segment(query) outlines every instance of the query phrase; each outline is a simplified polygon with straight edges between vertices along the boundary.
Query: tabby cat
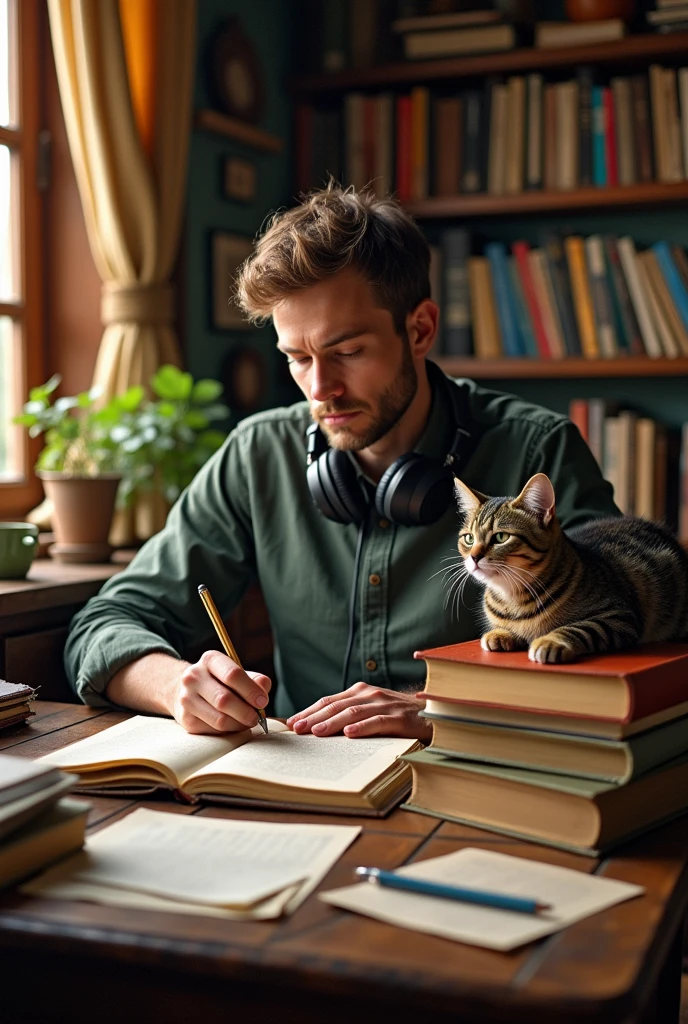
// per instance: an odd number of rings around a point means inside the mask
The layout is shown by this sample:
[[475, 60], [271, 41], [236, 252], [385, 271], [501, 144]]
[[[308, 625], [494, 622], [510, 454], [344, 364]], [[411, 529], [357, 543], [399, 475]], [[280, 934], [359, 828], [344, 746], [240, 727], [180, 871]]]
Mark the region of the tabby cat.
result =
[[481, 638], [483, 650], [506, 651], [528, 648], [530, 660], [541, 663], [573, 661], [585, 655], [623, 649], [642, 642], [688, 639], [688, 556], [666, 527], [632, 516], [595, 520], [563, 532], [555, 516], [555, 493], [547, 475], [533, 475], [517, 498], [487, 497], [456, 480], [457, 501], [465, 519], [457, 544], [467, 573], [485, 587], [483, 609], [490, 628]]

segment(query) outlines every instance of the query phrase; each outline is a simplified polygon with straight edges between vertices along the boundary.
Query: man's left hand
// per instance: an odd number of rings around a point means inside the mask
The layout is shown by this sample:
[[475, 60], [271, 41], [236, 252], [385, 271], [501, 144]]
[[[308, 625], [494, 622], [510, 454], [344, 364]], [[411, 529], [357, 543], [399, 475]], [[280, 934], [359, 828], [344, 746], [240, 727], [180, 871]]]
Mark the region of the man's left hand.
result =
[[312, 732], [315, 736], [323, 737], [341, 733], [349, 737], [390, 736], [416, 738], [428, 743], [433, 735], [430, 723], [418, 716], [423, 706], [412, 693], [403, 693], [358, 682], [343, 692], [325, 697], [287, 720], [287, 725], [297, 734]]

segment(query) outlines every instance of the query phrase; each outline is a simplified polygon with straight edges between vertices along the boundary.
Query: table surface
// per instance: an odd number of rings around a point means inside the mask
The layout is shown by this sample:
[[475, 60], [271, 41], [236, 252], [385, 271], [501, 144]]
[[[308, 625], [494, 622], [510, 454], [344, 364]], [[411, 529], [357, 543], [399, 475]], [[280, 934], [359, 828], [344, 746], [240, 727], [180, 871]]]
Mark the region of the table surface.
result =
[[[226, 1019], [227, 999], [255, 1020], [279, 1018], [280, 1023], [385, 1018], [404, 1024], [432, 1015], [434, 1021], [497, 1021], [577, 1023], [582, 1020], [606, 1022], [657, 1019], [643, 1015], [671, 961], [676, 965], [681, 923], [688, 904], [688, 828], [685, 817], [640, 838], [600, 861], [397, 810], [381, 820], [190, 806], [165, 800], [149, 801], [99, 797], [90, 799], [89, 829], [93, 832], [141, 806], [206, 816], [361, 824], [363, 831], [318, 888], [329, 889], [351, 882], [356, 864], [374, 864], [388, 869], [474, 845], [644, 885], [646, 894], [589, 918], [539, 942], [505, 954], [398, 928], [325, 905], [312, 894], [290, 918], [273, 922], [239, 923], [199, 916], [156, 913], [26, 897], [12, 889], [0, 894], [0, 963], [33, 989], [15, 1000], [13, 1021], [44, 1019], [30, 1011], [40, 990], [54, 992], [55, 1005], [71, 998], [69, 1014], [51, 1019], [92, 1020], [92, 999], [102, 1003], [116, 992], [122, 1020], [187, 1021], [190, 1005], [204, 1021]], [[39, 701], [30, 725], [0, 733], [0, 751], [36, 758], [123, 720], [128, 714]], [[73, 1000], [75, 983], [82, 999]]]

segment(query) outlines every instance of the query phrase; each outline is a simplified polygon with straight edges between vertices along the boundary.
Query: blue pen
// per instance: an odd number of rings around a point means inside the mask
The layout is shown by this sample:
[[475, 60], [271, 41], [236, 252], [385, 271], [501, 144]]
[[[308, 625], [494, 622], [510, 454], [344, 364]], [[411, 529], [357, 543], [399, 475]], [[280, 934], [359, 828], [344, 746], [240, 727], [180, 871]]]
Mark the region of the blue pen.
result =
[[533, 914], [551, 909], [551, 905], [539, 902], [531, 898], [511, 896], [497, 893], [431, 882], [372, 867], [357, 867], [356, 875], [369, 881], [380, 885], [424, 895], [445, 898], [501, 909]]

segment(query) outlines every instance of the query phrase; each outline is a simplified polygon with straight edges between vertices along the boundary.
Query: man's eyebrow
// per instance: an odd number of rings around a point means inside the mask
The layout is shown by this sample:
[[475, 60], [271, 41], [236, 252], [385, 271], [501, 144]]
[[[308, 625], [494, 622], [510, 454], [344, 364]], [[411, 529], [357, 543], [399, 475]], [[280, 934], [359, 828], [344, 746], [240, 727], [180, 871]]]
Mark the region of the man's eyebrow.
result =
[[[368, 332], [364, 329], [354, 329], [356, 330], [347, 331], [330, 339], [322, 344], [322, 349], [328, 349], [344, 342], [362, 336]], [[277, 347], [286, 354], [293, 354], [302, 350], [298, 348], [294, 348], [282, 345], [278, 342]]]

